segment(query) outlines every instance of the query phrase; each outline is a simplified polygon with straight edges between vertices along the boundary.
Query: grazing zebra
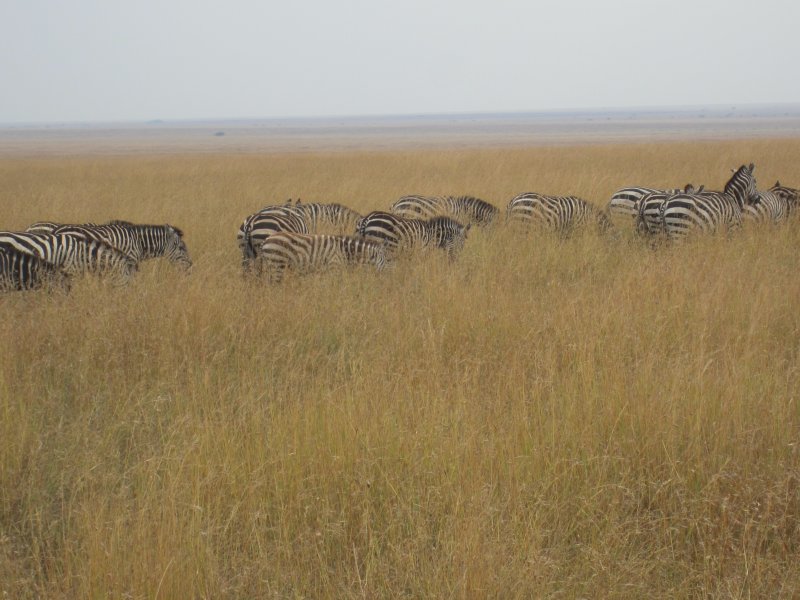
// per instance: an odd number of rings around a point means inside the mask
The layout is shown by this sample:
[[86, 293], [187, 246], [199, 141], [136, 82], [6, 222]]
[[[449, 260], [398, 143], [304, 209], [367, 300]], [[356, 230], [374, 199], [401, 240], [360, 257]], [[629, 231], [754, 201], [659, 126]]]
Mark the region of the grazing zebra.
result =
[[479, 226], [487, 226], [493, 223], [500, 212], [498, 208], [487, 202], [478, 198], [467, 196], [454, 197], [450, 196], [437, 197], [427, 196], [410, 195], [402, 197], [389, 208], [391, 213], [408, 218], [427, 219], [437, 216], [448, 216], [461, 222]]
[[247, 217], [238, 230], [237, 239], [243, 259], [242, 265], [245, 273], [250, 272], [254, 260], [258, 254], [258, 250], [267, 238], [272, 235], [281, 232], [304, 234], [309, 234], [308, 227], [304, 218], [293, 207], [285, 206], [276, 206], [274, 207], [267, 207]]
[[286, 206], [292, 208], [297, 214], [303, 218], [310, 233], [318, 233], [322, 229], [332, 229], [338, 232], [348, 232], [353, 230], [362, 215], [356, 211], [337, 203], [303, 203], [298, 199], [295, 204]]
[[455, 259], [458, 253], [462, 250], [471, 225], [463, 225], [450, 217], [438, 216], [427, 220], [407, 218], [383, 211], [373, 211], [357, 222], [357, 234], [367, 239], [386, 243], [388, 250], [393, 254], [401, 250], [408, 251], [431, 247], [439, 248], [447, 251], [450, 258]]
[[747, 222], [760, 225], [770, 223], [777, 224], [788, 219], [790, 207], [788, 198], [781, 194], [770, 191], [758, 192], [756, 199], [751, 202], [744, 205], [742, 213], [742, 219]]
[[507, 210], [507, 222], [534, 226], [557, 233], [563, 237], [568, 236], [574, 230], [594, 224], [600, 233], [605, 233], [611, 230], [613, 226], [606, 213], [580, 198], [572, 196], [565, 197], [544, 195], [536, 193], [525, 193], [517, 196], [510, 201]]
[[754, 166], [751, 162], [750, 166], [740, 166], [726, 184], [723, 192], [703, 192], [699, 194], [680, 193], [669, 197], [664, 203], [661, 215], [663, 231], [670, 240], [680, 239], [695, 231], [711, 233], [724, 229], [729, 232], [741, 226], [743, 208], [757, 199], [756, 181], [753, 175]]
[[263, 263], [262, 268], [269, 273], [271, 283], [278, 283], [282, 280], [284, 272], [288, 269], [300, 272], [308, 272], [320, 270], [335, 265], [348, 265], [371, 264], [379, 271], [385, 267], [387, 261], [385, 244], [349, 236], [327, 235], [312, 235], [280, 232], [269, 236], [259, 248], [258, 260]]
[[134, 224], [130, 222], [117, 220], [103, 225], [63, 225], [55, 229], [52, 233], [59, 234], [68, 234], [74, 236], [101, 241], [110, 245], [129, 256], [137, 263], [150, 258], [164, 257], [188, 271], [192, 265], [185, 242], [183, 240], [183, 231], [169, 224], [158, 225]]
[[47, 285], [51, 285], [59, 287], [65, 291], [70, 291], [70, 281], [68, 275], [58, 267], [35, 256], [19, 250], [11, 246], [0, 246], [0, 291], [31, 290]]
[[23, 232], [0, 232], [0, 247], [12, 248], [16, 251], [31, 255], [71, 274], [95, 273], [109, 276], [120, 284], [128, 283], [138, 269], [136, 261], [105, 242], [98, 240], [85, 239], [67, 234], [35, 234]]

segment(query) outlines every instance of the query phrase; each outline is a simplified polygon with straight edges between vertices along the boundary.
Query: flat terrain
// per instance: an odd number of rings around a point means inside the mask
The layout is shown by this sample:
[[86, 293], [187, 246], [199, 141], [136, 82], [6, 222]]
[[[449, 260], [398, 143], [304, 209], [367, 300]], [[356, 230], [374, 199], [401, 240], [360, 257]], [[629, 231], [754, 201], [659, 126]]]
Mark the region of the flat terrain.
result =
[[356, 117], [297, 119], [250, 119], [219, 121], [154, 121], [147, 123], [69, 124], [0, 126], [0, 156], [85, 154], [110, 155], [193, 153], [281, 153], [287, 152], [473, 148], [478, 147], [519, 147], [586, 144], [617, 142], [631, 143], [694, 140], [702, 141], [738, 139], [800, 137], [800, 105], [781, 106], [719, 107], [629, 111], [452, 115], [427, 115], [396, 117]]
[[145, 263], [133, 284], [120, 289], [90, 278], [76, 282], [70, 295], [40, 292], [0, 296], [0, 581], [0, 592], [12, 598], [431, 598], [562, 598], [797, 597], [800, 593], [800, 252], [800, 222], [653, 249], [631, 236], [628, 222], [611, 238], [581, 235], [565, 240], [496, 228], [472, 231], [457, 263], [435, 254], [404, 261], [380, 275], [363, 269], [292, 278], [279, 287], [242, 279], [235, 232], [245, 216], [266, 204], [297, 198], [346, 204], [362, 212], [382, 208], [406, 193], [473, 194], [503, 209], [510, 198], [523, 191], [579, 195], [601, 206], [623, 185], [722, 187], [732, 168], [754, 161], [760, 188], [780, 182], [800, 188], [800, 137], [776, 132], [770, 137], [714, 131], [688, 139], [563, 138], [550, 144], [492, 134], [494, 142], [416, 135], [411, 145], [359, 139], [286, 134], [287, 146], [262, 140], [243, 151], [233, 128], [216, 137], [213, 126], [194, 143], [179, 136], [108, 144], [56, 132], [51, 139], [25, 129], [0, 137], [0, 201], [3, 229], [19, 229], [36, 220], [105, 221], [113, 217], [182, 227], [195, 265], [189, 276], [158, 260]]

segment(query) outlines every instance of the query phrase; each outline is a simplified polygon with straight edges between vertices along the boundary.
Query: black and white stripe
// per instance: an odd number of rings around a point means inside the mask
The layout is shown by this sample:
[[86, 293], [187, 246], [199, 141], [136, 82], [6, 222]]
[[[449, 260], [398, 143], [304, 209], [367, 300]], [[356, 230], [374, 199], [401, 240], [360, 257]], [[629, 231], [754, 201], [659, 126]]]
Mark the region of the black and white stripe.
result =
[[311, 235], [281, 232], [269, 236], [260, 247], [257, 259], [262, 264], [260, 270], [268, 273], [271, 282], [276, 283], [281, 281], [284, 273], [287, 269], [302, 273], [322, 270], [336, 265], [372, 265], [380, 272], [386, 265], [386, 248], [385, 244], [350, 236], [328, 235]]
[[604, 212], [585, 200], [574, 196], [551, 196], [535, 193], [525, 193], [512, 198], [507, 208], [507, 223], [534, 227], [566, 236], [576, 230], [594, 226], [599, 233], [606, 233], [614, 227]]
[[310, 233], [305, 220], [293, 207], [293, 206], [268, 206], [260, 211], [249, 216], [242, 223], [237, 234], [237, 240], [242, 256], [242, 264], [245, 272], [249, 272], [261, 246], [268, 237], [280, 232], [304, 234]]
[[683, 190], [678, 190], [654, 191], [647, 194], [638, 201], [636, 220], [636, 230], [639, 234], [651, 236], [661, 234], [666, 235], [663, 218], [667, 200], [672, 197], [682, 193], [689, 194], [706, 194], [702, 185], [696, 190], [692, 184], [687, 184]]
[[164, 257], [188, 271], [192, 264], [181, 230], [169, 224], [160, 225], [136, 224], [126, 221], [117, 220], [103, 225], [62, 225], [54, 230], [53, 234], [66, 234], [87, 239], [102, 241], [131, 257], [136, 263], [153, 258]]
[[800, 208], [800, 190], [793, 188], [781, 185], [778, 180], [775, 185], [770, 188], [769, 191], [785, 199], [788, 203], [790, 212], [793, 212]]
[[297, 214], [303, 218], [310, 233], [320, 233], [324, 231], [339, 234], [344, 234], [352, 231], [362, 215], [356, 211], [339, 203], [303, 203], [298, 199], [295, 204], [286, 206], [293, 209]]
[[680, 193], [669, 197], [664, 203], [661, 216], [661, 229], [670, 240], [681, 239], [692, 233], [712, 233], [722, 230], [730, 232], [741, 227], [742, 215], [745, 205], [754, 202], [758, 195], [754, 174], [754, 164], [738, 168], [726, 184], [723, 192], [703, 192], [699, 194]]
[[69, 291], [70, 283], [68, 275], [58, 267], [31, 254], [18, 250], [11, 246], [0, 246], [0, 291], [16, 291], [36, 289], [48, 285], [59, 287], [65, 291]]
[[783, 195], [770, 191], [758, 192], [756, 199], [744, 205], [742, 215], [742, 221], [759, 225], [768, 224], [778, 224], [788, 219], [790, 210], [789, 200]]
[[500, 212], [498, 208], [487, 202], [478, 198], [470, 196], [431, 196], [409, 195], [400, 198], [390, 208], [391, 213], [408, 218], [427, 219], [437, 216], [448, 216], [460, 222], [478, 226], [487, 226], [495, 222]]
[[367, 239], [386, 243], [391, 254], [401, 251], [411, 251], [426, 248], [439, 248], [447, 251], [452, 260], [463, 248], [471, 224], [465, 226], [450, 217], [440, 216], [425, 220], [408, 218], [382, 211], [373, 211], [360, 220], [357, 226], [357, 233]]
[[107, 276], [121, 284], [128, 283], [137, 270], [137, 263], [130, 257], [104, 242], [97, 240], [89, 240], [67, 234], [37, 234], [21, 232], [0, 232], [0, 247], [6, 247], [33, 256], [62, 270], [69, 274], [78, 274], [93, 273]]

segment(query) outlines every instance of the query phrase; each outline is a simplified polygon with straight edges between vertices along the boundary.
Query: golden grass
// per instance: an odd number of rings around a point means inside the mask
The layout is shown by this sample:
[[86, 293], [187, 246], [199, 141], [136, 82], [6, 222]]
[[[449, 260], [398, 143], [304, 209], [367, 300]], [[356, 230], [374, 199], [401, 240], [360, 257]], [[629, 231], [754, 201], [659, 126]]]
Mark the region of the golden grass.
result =
[[196, 266], [188, 278], [166, 264], [148, 263], [130, 287], [118, 289], [90, 279], [75, 283], [71, 295], [30, 293], [0, 296], [0, 591], [13, 598], [556, 597], [796, 597], [800, 592], [800, 310], [800, 224], [650, 251], [630, 239], [525, 237], [503, 230], [473, 232], [457, 264], [436, 255], [377, 275], [368, 269], [297, 278], [275, 287], [241, 281], [235, 235], [241, 219], [266, 203], [296, 198], [344, 203], [362, 211], [384, 208], [403, 193], [471, 193], [500, 206], [519, 192], [572, 193], [603, 205], [614, 189], [629, 184], [722, 186], [731, 168], [753, 160], [761, 187], [792, 178], [800, 153], [800, 140], [719, 143], [329, 154], [32, 159], [0, 161], [2, 228], [17, 230], [38, 219], [77, 221], [121, 218], [183, 227]]

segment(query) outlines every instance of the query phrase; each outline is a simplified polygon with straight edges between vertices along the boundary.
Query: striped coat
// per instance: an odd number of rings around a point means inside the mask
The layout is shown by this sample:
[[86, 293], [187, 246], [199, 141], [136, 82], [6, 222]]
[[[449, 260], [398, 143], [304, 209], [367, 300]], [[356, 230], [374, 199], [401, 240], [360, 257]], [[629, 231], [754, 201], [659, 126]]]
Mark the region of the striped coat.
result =
[[391, 206], [390, 212], [407, 218], [428, 219], [437, 216], [448, 216], [460, 222], [478, 226], [488, 226], [495, 222], [499, 213], [499, 209], [486, 201], [470, 196], [429, 196], [409, 195], [401, 198]]
[[271, 282], [277, 283], [282, 280], [284, 272], [288, 270], [303, 273], [323, 270], [335, 266], [372, 264], [379, 272], [386, 266], [386, 249], [384, 244], [350, 236], [326, 235], [312, 235], [281, 232], [269, 236], [260, 247], [257, 259], [262, 263], [261, 271], [267, 272]]
[[0, 246], [0, 292], [11, 291], [31, 290], [46, 286], [54, 286], [69, 292], [70, 284], [69, 277], [60, 268], [33, 255], [16, 249], [10, 246]]
[[582, 199], [574, 196], [551, 196], [535, 193], [524, 193], [513, 198], [509, 203], [507, 209], [507, 223], [536, 228], [557, 233], [563, 237], [569, 236], [572, 232], [589, 227], [593, 227], [600, 233], [606, 233], [614, 227], [604, 212]]
[[407, 218], [383, 211], [373, 211], [358, 222], [357, 233], [364, 238], [380, 242], [385, 242], [391, 255], [428, 248], [438, 248], [446, 251], [451, 259], [455, 259], [459, 252], [463, 249], [470, 225], [465, 226], [449, 217], [440, 216], [425, 220]]

